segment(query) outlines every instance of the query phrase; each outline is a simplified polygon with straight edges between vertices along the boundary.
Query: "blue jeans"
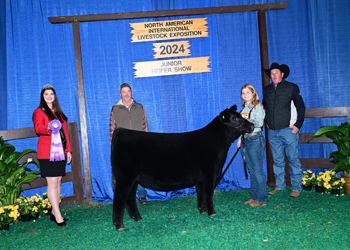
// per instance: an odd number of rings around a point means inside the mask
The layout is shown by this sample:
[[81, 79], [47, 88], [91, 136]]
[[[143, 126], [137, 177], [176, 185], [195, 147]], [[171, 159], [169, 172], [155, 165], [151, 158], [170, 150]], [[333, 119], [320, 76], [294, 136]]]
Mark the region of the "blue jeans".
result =
[[137, 189], [139, 199], [141, 197], [146, 197], [147, 195], [147, 190], [142, 185], [138, 184]]
[[299, 138], [299, 133], [294, 134], [290, 132], [293, 130], [289, 127], [284, 129], [276, 130], [269, 129], [268, 134], [268, 138], [271, 149], [273, 160], [274, 161], [273, 166], [276, 182], [276, 189], [281, 190], [285, 190], [286, 186], [285, 179], [285, 162], [284, 149], [288, 159], [291, 172], [290, 179], [291, 179], [292, 189], [296, 191], [301, 192], [302, 188], [302, 177], [301, 164], [299, 158], [298, 146]]
[[267, 191], [266, 188], [266, 177], [265, 173], [263, 169], [263, 158], [264, 154], [265, 142], [264, 138], [262, 134], [258, 135], [254, 135], [245, 139], [245, 153], [247, 166], [250, 174], [251, 182], [251, 194], [249, 198], [261, 203], [266, 204]]

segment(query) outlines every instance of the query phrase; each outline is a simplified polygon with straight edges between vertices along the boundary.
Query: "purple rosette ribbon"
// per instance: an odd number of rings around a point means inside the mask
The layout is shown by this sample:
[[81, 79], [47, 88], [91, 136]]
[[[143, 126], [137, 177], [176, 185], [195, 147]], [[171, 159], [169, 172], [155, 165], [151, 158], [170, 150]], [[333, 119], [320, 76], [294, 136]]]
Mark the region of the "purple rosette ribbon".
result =
[[60, 132], [59, 132], [62, 126], [61, 122], [59, 120], [55, 119], [49, 123], [49, 127], [52, 131], [51, 146], [50, 157], [50, 161], [61, 161], [65, 160], [65, 155], [63, 151], [62, 140], [61, 142]]

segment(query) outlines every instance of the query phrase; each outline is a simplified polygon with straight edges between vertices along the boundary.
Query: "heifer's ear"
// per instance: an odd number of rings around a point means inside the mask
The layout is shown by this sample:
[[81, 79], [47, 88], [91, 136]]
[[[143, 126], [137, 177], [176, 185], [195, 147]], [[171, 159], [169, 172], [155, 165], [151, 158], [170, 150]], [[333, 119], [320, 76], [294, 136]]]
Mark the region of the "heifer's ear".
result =
[[235, 106], [234, 104], [230, 109], [231, 111], [236, 112], [237, 108], [236, 104]]

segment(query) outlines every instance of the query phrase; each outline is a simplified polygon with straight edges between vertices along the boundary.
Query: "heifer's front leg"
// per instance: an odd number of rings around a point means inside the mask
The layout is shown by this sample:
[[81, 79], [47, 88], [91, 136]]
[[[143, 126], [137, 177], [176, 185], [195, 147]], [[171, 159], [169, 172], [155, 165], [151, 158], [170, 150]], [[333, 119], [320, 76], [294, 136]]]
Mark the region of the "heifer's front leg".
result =
[[142, 221], [142, 217], [141, 217], [137, 206], [136, 197], [136, 192], [138, 184], [139, 183], [135, 182], [127, 198], [126, 205], [127, 210], [130, 217], [134, 219], [136, 222], [140, 222]]
[[197, 198], [197, 202], [198, 208], [201, 214], [203, 214], [207, 212], [207, 207], [205, 205], [206, 203], [203, 194], [203, 182], [197, 182], [196, 184]]
[[207, 209], [209, 217], [210, 216], [215, 216], [216, 214], [215, 209], [214, 211], [213, 197], [214, 189], [214, 185], [210, 184], [211, 185], [206, 184], [208, 185], [204, 185], [204, 199], [206, 202]]

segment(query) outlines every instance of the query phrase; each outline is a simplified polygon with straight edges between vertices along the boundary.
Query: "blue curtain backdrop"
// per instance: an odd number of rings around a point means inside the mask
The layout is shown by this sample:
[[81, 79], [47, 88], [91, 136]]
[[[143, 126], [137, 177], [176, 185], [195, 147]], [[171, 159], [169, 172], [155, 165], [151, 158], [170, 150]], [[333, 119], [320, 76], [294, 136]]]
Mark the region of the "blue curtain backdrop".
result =
[[[112, 202], [111, 171], [109, 137], [109, 115], [112, 105], [119, 100], [119, 86], [124, 82], [130, 83], [135, 100], [143, 104], [148, 117], [151, 132], [184, 132], [202, 128], [224, 109], [236, 104], [241, 109], [240, 89], [243, 84], [251, 82], [262, 100], [262, 91], [257, 16], [256, 12], [215, 15], [193, 16], [81, 23], [80, 28], [89, 146], [93, 199], [102, 202]], [[72, 28], [72, 24], [51, 24], [47, 18], [53, 16], [62, 16], [193, 8], [272, 3], [282, 1], [266, 0], [242, 0], [238, 1], [220, 0], [191, 0], [151, 0], [147, 1], [125, 0], [90, 0], [82, 1], [62, 0], [58, 1], [4, 0], [0, 5], [0, 53], [0, 130], [32, 127], [32, 113], [39, 104], [40, 92], [43, 86], [48, 83], [54, 86], [63, 110], [71, 122], [79, 122], [79, 111]], [[288, 80], [298, 84], [307, 108], [339, 106], [350, 106], [348, 94], [350, 88], [348, 82], [350, 73], [348, 69], [350, 54], [348, 43], [350, 36], [350, 2], [345, 0], [334, 1], [320, 0], [292, 0], [285, 10], [266, 11], [270, 63], [275, 61], [289, 65], [291, 72]], [[212, 72], [172, 76], [134, 78], [133, 62], [153, 61], [153, 42], [131, 43], [130, 23], [207, 17], [209, 37], [189, 39], [192, 58], [210, 56], [210, 67]], [[250, 188], [250, 180], [245, 180], [242, 160], [239, 154], [217, 188], [225, 191]], [[300, 145], [301, 157], [328, 157], [335, 145], [311, 145]], [[194, 187], [170, 192], [155, 192], [149, 189], [148, 200], [168, 199], [179, 196], [196, 194]], [[307, 119], [301, 132], [314, 133], [320, 126], [341, 123], [346, 119]], [[29, 148], [36, 149], [37, 138], [11, 141], [18, 150]], [[65, 183], [62, 189], [63, 196], [72, 195], [72, 183]], [[226, 162], [228, 162], [236, 150], [236, 143], [232, 143]], [[45, 189], [24, 192], [26, 196], [45, 192]]]
[[6, 2], [2, 1], [0, 4], [0, 101], [0, 118], [1, 116], [0, 123], [0, 130], [6, 130], [7, 128], [6, 123], [7, 125], [7, 82], [6, 75], [7, 77], [6, 70], [7, 72], [6, 65], [6, 7]]

